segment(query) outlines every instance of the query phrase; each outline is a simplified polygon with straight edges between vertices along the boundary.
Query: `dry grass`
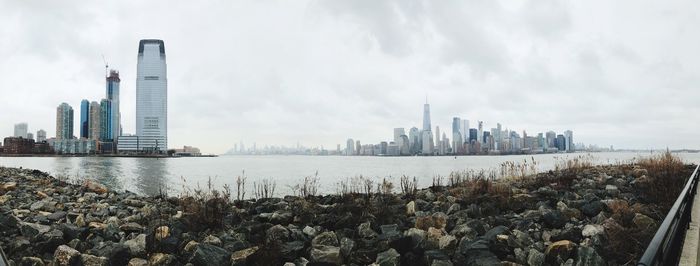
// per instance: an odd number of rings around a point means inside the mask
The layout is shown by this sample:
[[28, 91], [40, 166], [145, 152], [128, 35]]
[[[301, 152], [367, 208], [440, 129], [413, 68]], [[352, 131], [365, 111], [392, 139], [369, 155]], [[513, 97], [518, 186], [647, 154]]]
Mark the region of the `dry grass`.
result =
[[319, 187], [319, 182], [320, 180], [318, 176], [318, 172], [315, 172], [314, 176], [305, 176], [301, 183], [293, 186], [291, 188], [295, 195], [305, 198], [311, 197], [317, 195]]
[[660, 205], [663, 209], [667, 210], [671, 207], [682, 190], [684, 185], [691, 173], [689, 169], [684, 164], [681, 158], [674, 155], [668, 151], [659, 155], [640, 159], [638, 165], [642, 168], [647, 170], [648, 174], [647, 179], [639, 180], [641, 185], [640, 187], [649, 202], [654, 202]]
[[260, 181], [262, 182], [255, 182], [253, 183], [254, 189], [254, 195], [256, 199], [266, 199], [274, 197], [276, 186], [276, 182], [270, 178], [271, 179], [264, 179]]
[[221, 192], [213, 187], [211, 178], [208, 178], [207, 187], [203, 189], [197, 184], [196, 188], [192, 190], [184, 185], [186, 181], [183, 176], [183, 189], [179, 199], [179, 204], [183, 212], [193, 218], [193, 220], [207, 227], [219, 228], [223, 226], [223, 219], [230, 207], [231, 193], [230, 187], [226, 185]]

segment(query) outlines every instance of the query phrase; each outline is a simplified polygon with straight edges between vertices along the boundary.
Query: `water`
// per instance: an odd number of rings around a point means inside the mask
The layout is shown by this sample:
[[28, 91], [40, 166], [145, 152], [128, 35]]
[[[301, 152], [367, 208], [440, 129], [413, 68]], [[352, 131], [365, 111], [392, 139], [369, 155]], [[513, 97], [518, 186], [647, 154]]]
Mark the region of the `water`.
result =
[[[420, 187], [430, 186], [433, 176], [439, 175], [446, 176], [455, 171], [490, 169], [497, 169], [501, 163], [508, 161], [520, 162], [534, 159], [538, 164], [539, 171], [553, 169], [555, 161], [587, 154], [557, 154], [494, 156], [426, 157], [354, 157], [332, 156], [225, 156], [210, 158], [172, 158], [166, 159], [144, 158], [70, 157], [0, 157], [0, 166], [30, 168], [47, 172], [54, 176], [66, 178], [78, 182], [85, 178], [93, 178], [115, 189], [132, 191], [142, 194], [157, 194], [165, 186], [171, 193], [179, 193], [185, 188], [205, 187], [210, 177], [214, 187], [221, 188], [225, 183], [235, 187], [235, 178], [245, 170], [248, 192], [250, 197], [253, 183], [268, 178], [275, 180], [277, 197], [291, 193], [290, 186], [300, 183], [305, 176], [313, 176], [318, 172], [320, 193], [335, 193], [337, 185], [340, 181], [360, 175], [377, 179], [386, 178], [397, 184], [401, 175], [417, 177]], [[591, 153], [597, 163], [601, 164], [623, 162], [650, 155], [649, 153], [615, 152], [613, 153]], [[678, 153], [688, 163], [700, 162], [700, 153]]]

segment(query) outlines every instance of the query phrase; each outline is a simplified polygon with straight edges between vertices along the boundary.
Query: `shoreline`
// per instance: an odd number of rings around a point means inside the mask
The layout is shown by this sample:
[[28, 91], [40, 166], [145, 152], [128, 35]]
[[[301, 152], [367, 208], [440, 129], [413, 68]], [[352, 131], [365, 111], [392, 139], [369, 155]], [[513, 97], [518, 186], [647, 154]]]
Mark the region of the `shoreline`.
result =
[[509, 263], [540, 265], [557, 264], [605, 265], [606, 261], [624, 263], [616, 252], [618, 237], [643, 237], [654, 233], [660, 221], [658, 204], [643, 201], [642, 192], [651, 185], [647, 170], [631, 165], [584, 166], [555, 172], [550, 171], [523, 179], [492, 180], [466, 177], [457, 184], [418, 189], [409, 180], [400, 184], [402, 193], [391, 193], [400, 187], [385, 183], [368, 185], [368, 193], [363, 193], [361, 187], [349, 187], [340, 195], [315, 196], [307, 190], [306, 197], [292, 196], [254, 200], [232, 200], [237, 195], [211, 189], [178, 197], [156, 196], [140, 196], [130, 192], [111, 191], [99, 184], [89, 181], [81, 185], [66, 183], [37, 170], [0, 167], [0, 245], [12, 261], [17, 264], [67, 262], [85, 265], [183, 265], [187, 263], [198, 265], [304, 265], [309, 262], [331, 265], [351, 264], [406, 265], [486, 265]]

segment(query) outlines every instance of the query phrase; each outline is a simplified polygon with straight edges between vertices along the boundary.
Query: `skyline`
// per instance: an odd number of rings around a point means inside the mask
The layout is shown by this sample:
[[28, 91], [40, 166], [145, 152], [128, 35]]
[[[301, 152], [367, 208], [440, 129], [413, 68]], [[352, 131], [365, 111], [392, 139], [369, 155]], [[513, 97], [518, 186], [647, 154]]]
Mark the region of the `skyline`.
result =
[[[482, 3], [385, 2], [366, 9], [370, 2], [339, 3], [320, 1], [302, 3], [212, 2], [176, 4], [160, 9], [164, 2], [143, 3], [129, 0], [123, 3], [85, 3], [76, 8], [69, 4], [0, 3], [0, 20], [5, 37], [0, 42], [1, 68], [0, 91], [7, 101], [0, 108], [0, 135], [13, 136], [13, 124], [27, 122], [32, 133], [40, 129], [54, 133], [56, 106], [65, 101], [76, 109], [82, 99], [100, 99], [104, 92], [102, 53], [111, 67], [121, 71], [121, 122], [124, 133], [135, 133], [136, 60], [134, 43], [141, 39], [158, 38], [168, 42], [169, 147], [193, 145], [208, 153], [223, 153], [241, 141], [251, 144], [323, 146], [330, 150], [349, 136], [371, 143], [386, 140], [395, 127], [421, 126], [419, 106], [427, 93], [431, 100], [432, 125], [448, 133], [454, 115], [474, 122], [485, 121], [488, 129], [497, 122], [530, 132], [575, 130], [577, 142], [624, 148], [698, 148], [692, 114], [700, 110], [691, 100], [700, 94], [695, 88], [700, 61], [694, 50], [700, 40], [689, 25], [697, 24], [698, 3], [683, 1], [644, 4], [595, 2], [585, 3], [533, 2], [518, 4], [494, 2]], [[184, 21], [166, 14], [181, 11], [195, 18]], [[279, 19], [272, 21], [258, 15], [272, 13]], [[205, 10], [204, 14], [191, 14], [186, 10]], [[215, 21], [217, 27], [204, 27]], [[589, 11], [598, 14], [590, 19]], [[108, 12], [119, 9], [129, 12]]]

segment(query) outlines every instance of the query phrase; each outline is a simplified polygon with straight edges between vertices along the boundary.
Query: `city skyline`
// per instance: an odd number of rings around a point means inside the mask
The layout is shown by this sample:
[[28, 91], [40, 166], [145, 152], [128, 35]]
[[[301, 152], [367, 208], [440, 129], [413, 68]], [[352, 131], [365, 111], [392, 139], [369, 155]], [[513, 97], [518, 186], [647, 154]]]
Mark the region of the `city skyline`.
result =
[[[315, 2], [281, 3], [240, 2], [217, 5], [209, 2], [169, 5], [165, 2], [126, 1], [118, 3], [81, 3], [79, 8], [56, 3], [0, 3], [0, 22], [11, 27], [0, 42], [1, 68], [0, 92], [10, 101], [0, 107], [0, 135], [13, 136], [13, 124], [27, 122], [32, 133], [40, 128], [54, 135], [56, 106], [64, 101], [74, 107], [77, 137], [81, 99], [100, 100], [104, 94], [104, 55], [109, 65], [120, 70], [121, 123], [123, 133], [136, 133], [136, 61], [133, 42], [146, 38], [164, 39], [169, 45], [168, 88], [168, 146], [196, 145], [208, 153], [223, 153], [241, 141], [251, 144], [301, 144], [332, 149], [350, 136], [371, 143], [390, 139], [393, 127], [421, 126], [420, 111], [415, 110], [429, 94], [433, 131], [436, 125], [451, 139], [452, 117], [471, 118], [471, 128], [477, 128], [476, 119], [487, 122], [485, 132], [497, 121], [512, 128], [535, 132], [574, 130], [577, 142], [636, 149], [698, 148], [692, 115], [700, 108], [691, 101], [700, 94], [695, 88], [700, 61], [694, 50], [700, 40], [690, 27], [700, 20], [691, 14], [700, 8], [699, 3], [681, 1], [636, 6], [633, 2], [540, 3], [498, 3], [420, 2], [414, 6], [390, 0], [381, 4], [359, 1], [352, 3]], [[167, 14], [205, 9], [186, 22]], [[259, 16], [271, 12], [279, 18], [272, 21]], [[537, 20], [528, 15], [538, 11]], [[109, 12], [123, 8], [130, 12]]]

